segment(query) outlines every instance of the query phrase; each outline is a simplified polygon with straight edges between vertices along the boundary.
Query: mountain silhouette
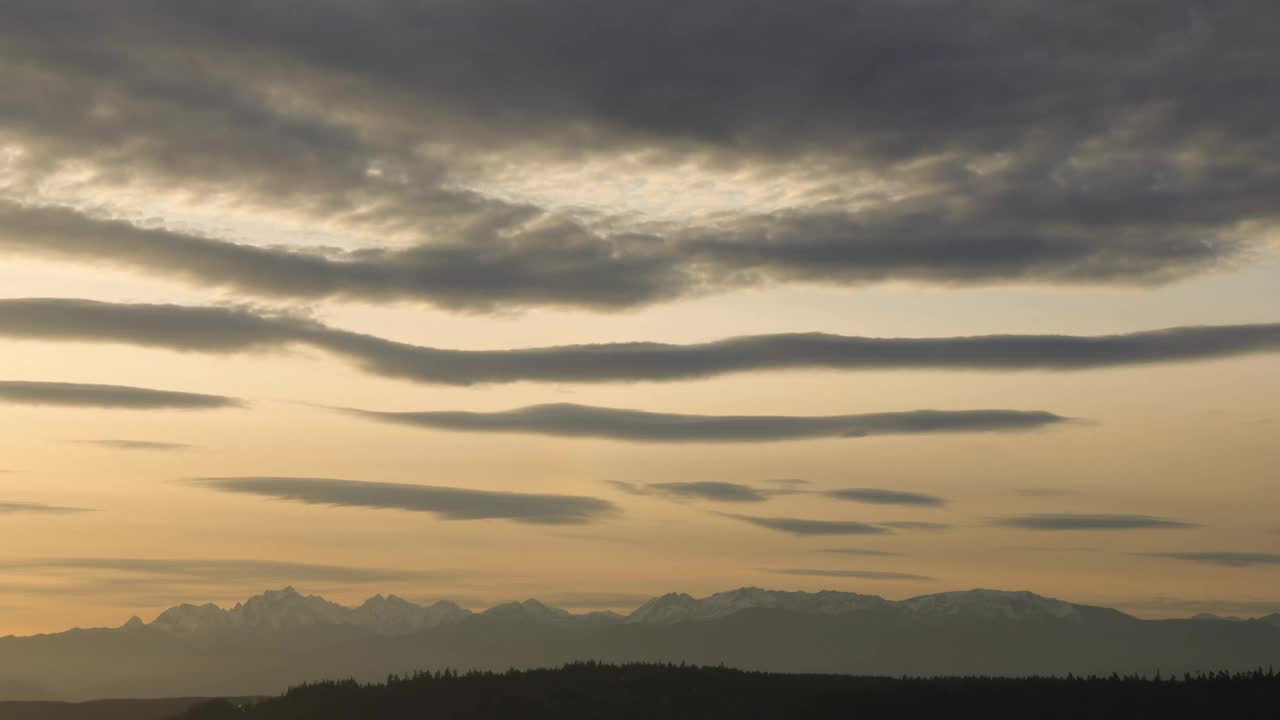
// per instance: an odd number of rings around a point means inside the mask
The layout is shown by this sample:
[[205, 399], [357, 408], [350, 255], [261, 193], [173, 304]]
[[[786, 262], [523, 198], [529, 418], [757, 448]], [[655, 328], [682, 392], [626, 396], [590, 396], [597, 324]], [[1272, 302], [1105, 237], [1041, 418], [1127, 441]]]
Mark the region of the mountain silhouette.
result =
[[681, 662], [766, 671], [900, 676], [1145, 674], [1252, 669], [1280, 664], [1280, 614], [1249, 620], [1143, 620], [1112, 609], [1071, 603], [1026, 592], [975, 590], [927, 595], [900, 601], [846, 592], [788, 592], [746, 587], [701, 598], [675, 593], [650, 599], [628, 615], [605, 612], [576, 614], [530, 599], [472, 612], [448, 601], [423, 606], [398, 597], [377, 595], [354, 608], [286, 588], [263, 593], [226, 610], [213, 605], [178, 605], [146, 624], [135, 617], [119, 627], [0, 639], [0, 699], [273, 695], [296, 683], [327, 679], [383, 680], [387, 675], [448, 668], [464, 670], [546, 667], [582, 660], [609, 662]]

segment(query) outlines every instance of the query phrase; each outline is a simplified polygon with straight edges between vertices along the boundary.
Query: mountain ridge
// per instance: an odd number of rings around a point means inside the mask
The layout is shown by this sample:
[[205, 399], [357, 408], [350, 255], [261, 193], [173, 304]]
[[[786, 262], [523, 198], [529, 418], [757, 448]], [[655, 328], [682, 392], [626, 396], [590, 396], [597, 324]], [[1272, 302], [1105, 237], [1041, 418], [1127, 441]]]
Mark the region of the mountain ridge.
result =
[[1112, 609], [1071, 603], [1024, 591], [974, 590], [933, 594], [898, 600], [836, 591], [795, 592], [746, 587], [701, 597], [674, 592], [649, 600], [627, 615], [596, 612], [575, 614], [531, 599], [473, 612], [446, 601], [423, 606], [395, 596], [377, 595], [352, 608], [288, 588], [266, 592], [225, 609], [209, 604], [175, 606], [147, 624], [136, 618], [116, 628], [83, 629], [42, 636], [0, 638], [0, 699], [30, 699], [34, 695], [70, 699], [273, 695], [301, 682], [348, 678], [369, 682], [421, 670], [499, 670], [550, 667], [578, 661], [684, 663], [770, 672], [898, 676], [974, 675], [1013, 676], [1247, 671], [1280, 664], [1280, 626], [1271, 621], [1143, 620]]
[[[443, 599], [428, 605], [416, 603], [393, 594], [375, 594], [356, 606], [344, 606], [317, 595], [304, 595], [290, 585], [277, 590], [267, 590], [225, 610], [211, 602], [202, 605], [182, 604], [167, 609], [148, 624], [136, 616], [115, 629], [124, 631], [159, 630], [181, 636], [235, 629], [258, 630], [290, 630], [322, 625], [353, 626], [390, 636], [414, 633], [477, 618], [547, 622], [589, 621], [649, 625], [718, 620], [748, 609], [776, 609], [805, 614], [834, 616], [867, 610], [899, 611], [917, 619], [957, 616], [1015, 620], [1053, 619], [1079, 621], [1084, 611], [1104, 612], [1135, 619], [1132, 615], [1110, 608], [1069, 602], [1023, 590], [1016, 591], [979, 588], [921, 595], [894, 601], [875, 595], [828, 590], [810, 592], [775, 590], [749, 586], [700, 597], [674, 592], [651, 598], [626, 614], [604, 611], [577, 613], [548, 605], [534, 598], [502, 603], [480, 611], [472, 611], [452, 601]], [[1228, 618], [1234, 622], [1258, 621], [1280, 627], [1280, 612], [1254, 618]], [[1193, 620], [1229, 619], [1203, 613], [1186, 619]]]

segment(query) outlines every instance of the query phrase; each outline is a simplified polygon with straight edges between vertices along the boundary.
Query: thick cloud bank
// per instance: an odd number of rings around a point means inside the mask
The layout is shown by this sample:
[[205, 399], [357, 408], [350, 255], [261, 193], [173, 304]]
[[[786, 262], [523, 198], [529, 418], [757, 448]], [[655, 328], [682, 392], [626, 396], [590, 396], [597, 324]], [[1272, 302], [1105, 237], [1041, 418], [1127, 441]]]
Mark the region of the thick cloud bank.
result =
[[[1274, 122], [1275, 10], [1270, 0], [1194, 4], [1148, 0], [1060, 3], [855, 0], [751, 5], [725, 0], [414, 2], [396, 0], [233, 3], [196, 0], [114, 3], [12, 0], [0, 12], [0, 63], [12, 102], [1, 106], [0, 251], [119, 266], [175, 280], [270, 298], [348, 297], [371, 301], [413, 300], [462, 309], [534, 304], [616, 309], [742, 286], [798, 282], [846, 285], [894, 279], [938, 283], [1153, 283], [1230, 264], [1261, 243], [1278, 220], [1280, 133]], [[681, 182], [691, 172], [718, 178], [677, 217], [652, 216], [662, 196], [632, 208], [597, 199], [613, 183], [622, 202], [652, 186]], [[520, 185], [534, 167], [569, 169], [542, 188]], [[695, 210], [729, 195], [727, 187], [748, 197], [719, 210]], [[188, 223], [203, 210], [217, 221]]]

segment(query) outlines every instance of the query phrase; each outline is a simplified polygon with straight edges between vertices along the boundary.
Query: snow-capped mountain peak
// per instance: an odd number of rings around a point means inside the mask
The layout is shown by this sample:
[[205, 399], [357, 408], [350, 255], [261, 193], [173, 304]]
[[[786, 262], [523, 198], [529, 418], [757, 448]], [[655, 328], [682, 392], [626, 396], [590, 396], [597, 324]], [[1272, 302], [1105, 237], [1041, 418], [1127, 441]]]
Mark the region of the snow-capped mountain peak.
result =
[[964, 615], [992, 619], [1024, 620], [1031, 619], [1071, 619], [1080, 617], [1079, 606], [1052, 598], [1048, 598], [1024, 591], [1005, 591], [983, 589], [949, 592], [922, 596], [902, 601], [900, 605], [917, 617], [940, 617]]

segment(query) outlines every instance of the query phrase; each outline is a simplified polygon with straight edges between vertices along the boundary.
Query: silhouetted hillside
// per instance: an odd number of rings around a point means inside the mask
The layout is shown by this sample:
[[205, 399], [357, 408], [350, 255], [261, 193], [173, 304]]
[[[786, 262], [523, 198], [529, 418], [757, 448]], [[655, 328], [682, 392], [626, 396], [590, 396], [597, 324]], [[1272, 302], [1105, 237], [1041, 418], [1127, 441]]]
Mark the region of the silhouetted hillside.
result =
[[208, 703], [210, 698], [174, 698], [168, 699], [134, 700], [107, 700], [79, 703], [47, 702], [0, 702], [0, 719], [7, 720], [165, 720], [185, 711], [193, 706]]
[[1263, 672], [1175, 679], [1111, 678], [1067, 679], [894, 679], [752, 673], [727, 669], [648, 665], [613, 666], [590, 663], [570, 665], [558, 670], [510, 671], [506, 673], [420, 674], [410, 678], [391, 678], [384, 684], [361, 685], [352, 681], [319, 683], [293, 689], [282, 697], [243, 707], [224, 701], [198, 706], [180, 716], [182, 720], [376, 720], [418, 717], [478, 720], [602, 720], [802, 718], [883, 718], [896, 717], [1073, 718], [1268, 717], [1280, 706], [1280, 676]]
[[288, 590], [267, 593], [229, 610], [183, 605], [149, 624], [134, 620], [117, 629], [78, 630], [46, 636], [0, 638], [0, 677], [10, 678], [9, 691], [39, 693], [7, 699], [90, 699], [116, 697], [208, 697], [276, 695], [293, 685], [324, 679], [352, 678], [369, 683], [396, 674], [451, 668], [467, 671], [551, 667], [584, 660], [612, 663], [682, 663], [768, 672], [921, 677], [969, 675], [1000, 676], [1181, 673], [1211, 670], [1243, 671], [1280, 664], [1280, 627], [1260, 620], [1142, 620], [1111, 609], [1079, 605], [1027, 593], [984, 590], [936, 594], [900, 601], [847, 593], [794, 593], [745, 588], [697, 599], [675, 593], [650, 600], [628, 616], [605, 613], [576, 615], [532, 601], [509, 603], [476, 614], [446, 603], [423, 607], [389, 597], [350, 609]]

